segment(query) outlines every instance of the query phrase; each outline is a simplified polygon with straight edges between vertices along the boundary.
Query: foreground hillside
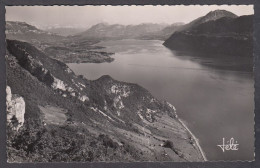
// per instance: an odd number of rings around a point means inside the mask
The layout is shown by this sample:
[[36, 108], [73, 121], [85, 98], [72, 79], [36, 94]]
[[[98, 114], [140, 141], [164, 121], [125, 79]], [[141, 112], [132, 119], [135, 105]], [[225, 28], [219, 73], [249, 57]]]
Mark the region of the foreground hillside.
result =
[[[183, 29], [177, 32], [173, 33], [173, 35], [164, 42], [164, 45], [169, 48], [174, 50], [191, 51], [196, 53], [211, 54], [233, 55], [247, 57], [252, 58], [253, 48], [253, 41], [252, 37], [253, 31], [253, 16], [246, 16], [236, 17], [235, 15], [231, 15], [230, 12], [218, 11], [214, 11], [216, 12], [211, 12], [205, 16], [198, 19], [184, 26]], [[216, 15], [219, 15], [219, 17], [215, 18]]]
[[196, 140], [182, 122], [178, 119], [175, 108], [170, 104], [164, 101], [157, 100], [145, 89], [138, 85], [117, 81], [108, 76], [103, 76], [97, 80], [93, 81], [88, 80], [81, 76], [77, 76], [63, 63], [47, 56], [42, 52], [28, 43], [11, 40], [7, 40], [7, 56], [6, 56], [8, 95], [8, 127], [7, 150], [9, 162], [42, 162], [103, 161], [203, 161], [204, 159]]

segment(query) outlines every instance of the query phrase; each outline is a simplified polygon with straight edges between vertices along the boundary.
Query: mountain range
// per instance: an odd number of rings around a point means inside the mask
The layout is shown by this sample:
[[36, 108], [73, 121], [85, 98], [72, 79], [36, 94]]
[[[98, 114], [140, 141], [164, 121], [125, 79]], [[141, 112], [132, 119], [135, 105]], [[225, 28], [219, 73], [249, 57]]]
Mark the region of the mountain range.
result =
[[213, 11], [204, 16], [197, 19], [185, 25], [178, 31], [172, 34], [164, 43], [165, 46], [171, 49], [176, 50], [186, 51], [196, 53], [211, 54], [222, 54], [222, 58], [226, 55], [234, 55], [239, 56], [248, 57], [252, 58], [253, 54], [253, 15], [239, 17], [227, 11], [217, 10], [218, 11]]
[[[27, 42], [32, 44], [40, 50], [44, 52], [51, 57], [66, 63], [94, 62], [97, 63], [106, 62], [110, 62], [114, 60], [110, 56], [114, 53], [110, 53], [99, 51], [95, 51], [93, 50], [103, 48], [99, 46], [94, 46], [91, 44], [97, 43], [97, 40], [90, 40], [84, 41], [73, 40], [70, 38], [46, 31], [37, 28], [24, 22], [20, 22], [6, 21], [6, 38], [9, 39], [22, 41]], [[60, 27], [59, 30], [63, 30]]]
[[142, 39], [157, 39], [164, 40], [170, 36], [170, 35], [184, 24], [180, 22], [169, 25], [165, 24], [145, 23], [137, 25], [124, 25], [116, 24], [100, 23], [93, 26], [86, 30], [82, 28], [54, 27], [43, 30], [37, 28], [24, 22], [7, 21], [6, 28], [6, 33], [9, 39], [12, 39], [12, 37], [17, 38], [20, 40], [30, 41], [30, 39], [43, 40], [47, 42], [52, 39], [57, 40], [62, 39], [67, 36], [82, 40], [102, 40], [123, 39], [127, 38]]
[[145, 23], [137, 25], [125, 25], [115, 24], [111, 25], [106, 23], [102, 23], [95, 25], [90, 28], [87, 30], [74, 36], [74, 38], [85, 39], [89, 39], [110, 40], [116, 40], [132, 38], [133, 39], [165, 39], [168, 37], [181, 26], [184, 24], [180, 23], [176, 23], [171, 25], [161, 24]]
[[56, 42], [64, 39], [63, 37], [53, 33], [41, 30], [31, 25], [24, 22], [12, 21], [7, 21], [6, 24], [6, 35], [8, 39], [12, 39], [30, 42], [35, 44], [36, 43], [44, 43], [42, 42], [54, 43]]

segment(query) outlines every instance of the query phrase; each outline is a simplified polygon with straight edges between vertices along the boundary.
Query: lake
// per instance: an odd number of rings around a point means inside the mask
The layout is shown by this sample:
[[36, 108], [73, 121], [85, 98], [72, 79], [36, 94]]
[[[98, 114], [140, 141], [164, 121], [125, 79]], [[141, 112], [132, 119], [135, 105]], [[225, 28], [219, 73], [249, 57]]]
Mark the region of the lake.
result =
[[[82, 74], [88, 79], [93, 80], [97, 79], [103, 75], [109, 75], [116, 80], [134, 83], [138, 84], [149, 90], [156, 98], [168, 101], [176, 107], [178, 116], [183, 120], [199, 140], [201, 146], [209, 160], [253, 160], [254, 156], [254, 81], [252, 72], [240, 71], [234, 65], [244, 66], [248, 62], [232, 57], [225, 57], [221, 59], [215, 59], [210, 55], [201, 57], [198, 55], [185, 54], [172, 51], [162, 45], [163, 42], [158, 40], [118, 40], [102, 42], [97, 45], [106, 47], [105, 51], [114, 52], [115, 61], [108, 63], [94, 63], [68, 64], [71, 69], [77, 74]], [[229, 139], [234, 138], [239, 145], [237, 150], [227, 151], [223, 152], [217, 145], [223, 144], [222, 138]]]

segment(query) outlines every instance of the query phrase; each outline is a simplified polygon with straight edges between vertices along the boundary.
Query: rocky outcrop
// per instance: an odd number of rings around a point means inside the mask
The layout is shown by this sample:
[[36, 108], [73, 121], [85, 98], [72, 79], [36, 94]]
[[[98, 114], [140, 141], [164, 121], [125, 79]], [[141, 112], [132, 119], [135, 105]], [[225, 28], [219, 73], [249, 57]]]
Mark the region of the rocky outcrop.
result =
[[8, 85], [6, 88], [6, 99], [7, 117], [7, 123], [11, 125], [12, 129], [18, 131], [20, 127], [22, 127], [24, 123], [25, 106], [25, 102], [23, 98], [21, 96], [14, 94], [11, 93], [11, 89]]
[[[65, 91], [66, 91], [66, 88], [64, 83], [62, 83], [64, 82], [54, 77], [54, 81], [51, 86], [55, 89], [59, 89]], [[72, 90], [67, 90], [70, 91]]]

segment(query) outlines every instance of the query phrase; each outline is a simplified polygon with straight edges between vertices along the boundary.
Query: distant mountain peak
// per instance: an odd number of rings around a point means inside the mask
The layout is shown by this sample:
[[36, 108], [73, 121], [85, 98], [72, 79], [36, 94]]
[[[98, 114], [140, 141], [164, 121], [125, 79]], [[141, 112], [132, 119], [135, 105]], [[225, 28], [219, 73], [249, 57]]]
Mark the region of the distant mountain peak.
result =
[[223, 17], [227, 17], [234, 18], [238, 17], [238, 16], [231, 12], [224, 10], [215, 10], [210, 12], [204, 16], [205, 20], [205, 21], [210, 20], [216, 20]]
[[204, 23], [211, 21], [215, 21], [221, 18], [225, 18], [223, 17], [230, 18], [237, 18], [238, 16], [231, 12], [224, 10], [213, 10], [215, 11], [211, 11], [205, 15], [194, 20], [187, 24], [182, 27], [182, 30], [186, 30], [185, 31]]
[[101, 22], [101, 23], [96, 24], [91, 27], [100, 27], [109, 26], [110, 24], [105, 22]]

